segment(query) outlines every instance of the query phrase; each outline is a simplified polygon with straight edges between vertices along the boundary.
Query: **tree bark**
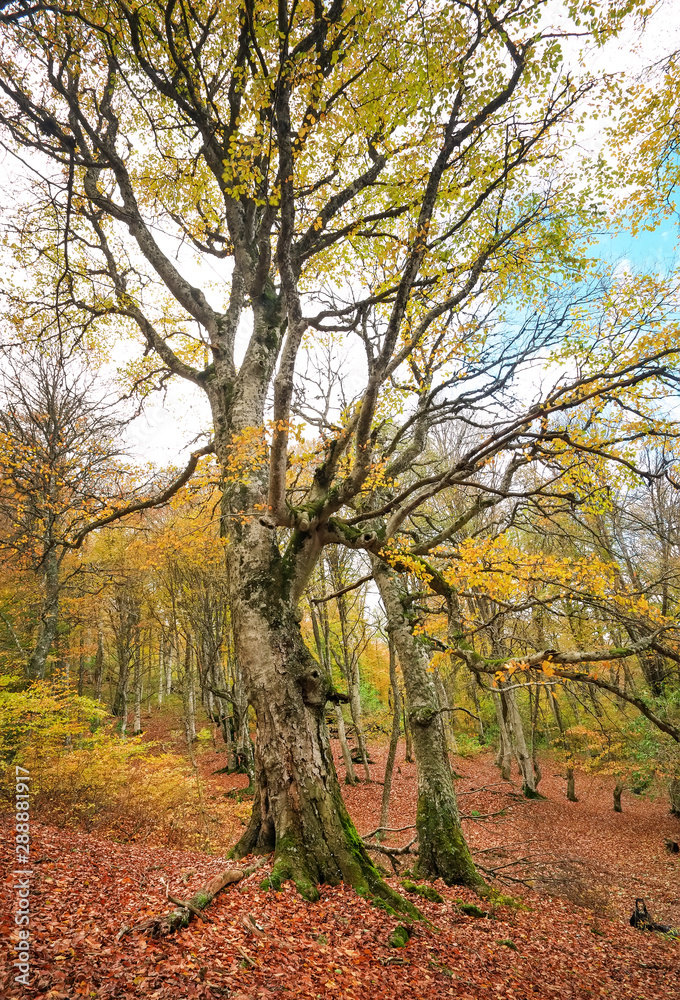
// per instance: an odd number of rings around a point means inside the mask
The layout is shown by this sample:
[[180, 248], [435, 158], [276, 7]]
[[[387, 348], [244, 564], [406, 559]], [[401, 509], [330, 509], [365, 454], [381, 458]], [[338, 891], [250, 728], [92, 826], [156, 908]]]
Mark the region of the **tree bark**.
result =
[[393, 715], [390, 742], [384, 777], [380, 822], [382, 828], [388, 827], [389, 805], [394, 765], [397, 751], [400, 729], [401, 710], [394, 643], [389, 640], [389, 671], [392, 700]]
[[405, 754], [404, 759], [406, 763], [414, 763], [413, 752], [413, 746], [411, 726], [410, 727], [407, 710], [407, 696], [405, 692], [402, 702], [402, 714], [405, 739]]
[[395, 646], [401, 666], [407, 694], [409, 721], [411, 725], [418, 773], [418, 797], [416, 823], [419, 851], [416, 869], [420, 877], [441, 878], [449, 885], [458, 884], [479, 888], [484, 882], [475, 867], [462, 831], [440, 709], [432, 677], [428, 670], [429, 662], [428, 650], [414, 637], [405, 612], [398, 581], [386, 563], [375, 556], [372, 561], [375, 579], [386, 611], [388, 633]]
[[522, 722], [514, 691], [501, 690], [501, 698], [504, 704], [506, 724], [510, 735], [516, 760], [522, 777], [522, 791], [524, 796], [528, 798], [539, 798], [540, 796], [537, 790], [533, 762], [527, 748]]
[[81, 625], [79, 640], [79, 651], [78, 672], [77, 693], [79, 697], [83, 697], [84, 685], [84, 641], [82, 627]]
[[102, 693], [103, 673], [103, 638], [101, 624], [99, 621], [97, 627], [97, 645], [95, 659], [94, 684], [94, 697], [97, 701], [101, 700]]
[[141, 711], [142, 697], [142, 673], [141, 664], [142, 648], [141, 643], [137, 643], [134, 653], [133, 684], [134, 686], [134, 706], [133, 735], [139, 735], [142, 731]]
[[186, 742], [191, 747], [196, 739], [195, 718], [194, 689], [193, 662], [191, 641], [188, 635], [185, 641], [185, 661], [182, 682], [183, 716]]
[[500, 770], [502, 780], [508, 781], [511, 779], [512, 751], [510, 740], [505, 721], [501, 696], [498, 691], [492, 690], [492, 697], [497, 719], [499, 734], [499, 744], [494, 763]]
[[[309, 607], [318, 659], [324, 668], [329, 678], [332, 678], [332, 667], [330, 649], [330, 633], [327, 615], [324, 604], [319, 606], [318, 612], [314, 604], [310, 601]], [[339, 740], [345, 768], [345, 783], [351, 786], [357, 785], [357, 779], [354, 769], [346, 733], [344, 718], [340, 704], [336, 702], [334, 708]], [[322, 581], [325, 590], [325, 578], [322, 571]]]
[[680, 818], [680, 777], [672, 777], [669, 783], [669, 791], [670, 813], [673, 816]]
[[624, 783], [618, 779], [613, 791], [613, 807], [614, 811], [620, 813], [622, 812], [621, 795], [624, 788]]
[[361, 893], [382, 898], [391, 908], [415, 913], [414, 908], [384, 883], [346, 811], [335, 770], [325, 718], [325, 705], [333, 689], [326, 674], [304, 645], [299, 623], [300, 613], [291, 599], [290, 563], [279, 554], [272, 531], [256, 518], [231, 519], [227, 552], [229, 586], [236, 655], [257, 721], [255, 760], [256, 793], [250, 824], [232, 854], [236, 857], [275, 850], [275, 863], [269, 882], [276, 889], [291, 878], [304, 898], [317, 900], [319, 883], [348, 883]]
[[566, 795], [568, 801], [574, 802], [578, 801], [575, 791], [575, 780], [574, 771], [572, 763], [572, 754], [566, 738], [566, 732], [558, 700], [551, 688], [548, 688], [548, 697], [560, 734], [563, 750], [565, 755], [567, 788]]
[[447, 745], [448, 753], [457, 754], [457, 744], [453, 724], [452, 713], [449, 711], [450, 705], [447, 693], [439, 672], [439, 668], [435, 667], [433, 673], [433, 678], [438, 699], [439, 704], [443, 715], [443, 722]]
[[51, 547], [45, 555], [44, 564], [44, 598], [38, 635], [35, 645], [28, 658], [27, 669], [28, 678], [32, 680], [45, 677], [47, 660], [57, 633], [59, 617], [59, 561], [55, 550]]
[[483, 721], [481, 715], [481, 708], [477, 688], [478, 682], [476, 676], [471, 673], [469, 675], [468, 688], [474, 707], [476, 718], [476, 724], [478, 736], [480, 743], [485, 743], [486, 738]]
[[535, 784], [535, 788], [537, 789], [542, 777], [542, 773], [538, 756], [537, 741], [536, 737], [540, 704], [540, 687], [536, 687], [535, 690], [529, 688], [530, 705], [531, 715], [531, 755]]

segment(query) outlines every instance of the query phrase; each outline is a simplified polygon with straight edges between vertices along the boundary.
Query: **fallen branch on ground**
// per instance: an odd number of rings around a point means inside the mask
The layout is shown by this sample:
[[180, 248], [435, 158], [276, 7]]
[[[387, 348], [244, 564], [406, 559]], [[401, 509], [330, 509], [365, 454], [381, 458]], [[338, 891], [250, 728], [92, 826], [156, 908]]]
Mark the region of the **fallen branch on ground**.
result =
[[194, 914], [204, 920], [208, 919], [203, 912], [218, 894], [228, 885], [233, 884], [247, 877], [260, 868], [269, 860], [268, 856], [245, 868], [229, 869], [216, 877], [187, 901], [183, 901], [168, 895], [168, 899], [178, 907], [170, 913], [150, 918], [132, 927], [122, 927], [118, 935], [118, 939], [130, 932], [147, 933], [154, 937], [166, 936], [189, 924]]
[[362, 836], [362, 840], [368, 841], [379, 833], [397, 833], [416, 828], [414, 824], [400, 828], [396, 828], [380, 827], [368, 834]]
[[398, 870], [396, 860], [397, 856], [408, 854], [418, 854], [417, 850], [412, 852], [411, 848], [416, 842], [418, 838], [414, 838], [410, 843], [400, 848], [390, 848], [379, 845], [375, 845], [365, 844], [366, 850], [379, 852], [388, 856], [389, 859], [395, 872]]

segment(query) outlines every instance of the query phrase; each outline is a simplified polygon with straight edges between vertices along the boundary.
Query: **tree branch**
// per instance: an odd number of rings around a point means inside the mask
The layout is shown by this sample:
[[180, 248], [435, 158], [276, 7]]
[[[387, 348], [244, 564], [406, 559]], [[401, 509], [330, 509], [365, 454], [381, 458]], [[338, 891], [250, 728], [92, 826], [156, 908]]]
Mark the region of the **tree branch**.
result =
[[110, 513], [88, 524], [69, 542], [61, 542], [66, 547], [74, 549], [79, 548], [86, 536], [94, 530], [108, 525], [128, 515], [152, 508], [164, 505], [187, 483], [193, 474], [200, 458], [215, 451], [214, 441], [191, 453], [190, 459], [182, 473], [163, 491], [155, 497], [134, 503], [122, 508], [118, 508]]

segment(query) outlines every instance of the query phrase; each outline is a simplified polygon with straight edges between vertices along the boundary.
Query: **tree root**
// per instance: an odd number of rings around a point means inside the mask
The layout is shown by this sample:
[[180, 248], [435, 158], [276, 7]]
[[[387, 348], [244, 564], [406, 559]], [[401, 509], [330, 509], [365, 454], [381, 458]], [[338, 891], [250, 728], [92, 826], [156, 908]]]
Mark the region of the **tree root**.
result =
[[117, 937], [118, 941], [129, 932], [146, 933], [155, 938], [168, 935], [184, 927], [188, 926], [193, 916], [197, 916], [204, 920], [209, 920], [203, 912], [226, 886], [242, 880], [264, 865], [270, 859], [266, 857], [245, 868], [232, 868], [217, 876], [185, 902], [168, 894], [168, 899], [178, 907], [172, 912], [147, 919], [131, 927], [124, 925]]

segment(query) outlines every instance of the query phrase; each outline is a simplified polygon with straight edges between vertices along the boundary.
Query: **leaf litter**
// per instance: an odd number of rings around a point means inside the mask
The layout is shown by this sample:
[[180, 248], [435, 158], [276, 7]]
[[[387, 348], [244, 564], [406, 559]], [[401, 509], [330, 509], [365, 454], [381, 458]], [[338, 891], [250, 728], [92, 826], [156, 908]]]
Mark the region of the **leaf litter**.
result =
[[[679, 839], [680, 821], [669, 816], [665, 800], [624, 796], [624, 813], [614, 814], [608, 779], [579, 775], [579, 803], [567, 803], [561, 776], [547, 773], [541, 785], [546, 801], [524, 802], [513, 784], [501, 782], [489, 757], [455, 760], [464, 827], [478, 863], [518, 882], [492, 883], [523, 905], [490, 905], [464, 889], [434, 883], [444, 903], [413, 897], [427, 920], [413, 924], [405, 947], [392, 948], [387, 941], [399, 922], [343, 886], [323, 886], [319, 903], [306, 903], [289, 883], [278, 893], [259, 888], [267, 866], [221, 893], [208, 909], [209, 922], [197, 921], [170, 937], [155, 940], [133, 930], [119, 939], [120, 929], [172, 908], [166, 893], [186, 899], [230, 864], [225, 858], [142, 843], [118, 843], [78, 831], [31, 823], [31, 986], [16, 984], [13, 967], [13, 829], [5, 819], [0, 850], [2, 873], [0, 924], [4, 946], [0, 983], [5, 998], [115, 998], [264, 1000], [268, 998], [337, 996], [352, 1000], [458, 998], [462, 1000], [614, 997], [635, 1000], [677, 1000], [680, 992], [680, 944], [663, 936], [634, 930], [627, 922], [636, 896], [644, 896], [657, 919], [680, 925], [680, 859], [664, 852], [664, 838]], [[385, 747], [371, 746], [373, 783], [345, 789], [348, 806], [359, 831], [365, 835], [378, 827]], [[415, 820], [416, 768], [401, 757], [394, 779], [391, 814], [402, 827]], [[211, 776], [211, 786], [217, 793], [238, 786], [241, 776]], [[395, 846], [408, 843], [413, 831], [402, 831], [383, 842]], [[459, 903], [480, 904], [487, 916], [468, 916]], [[401, 891], [401, 877], [388, 877], [389, 884]]]

